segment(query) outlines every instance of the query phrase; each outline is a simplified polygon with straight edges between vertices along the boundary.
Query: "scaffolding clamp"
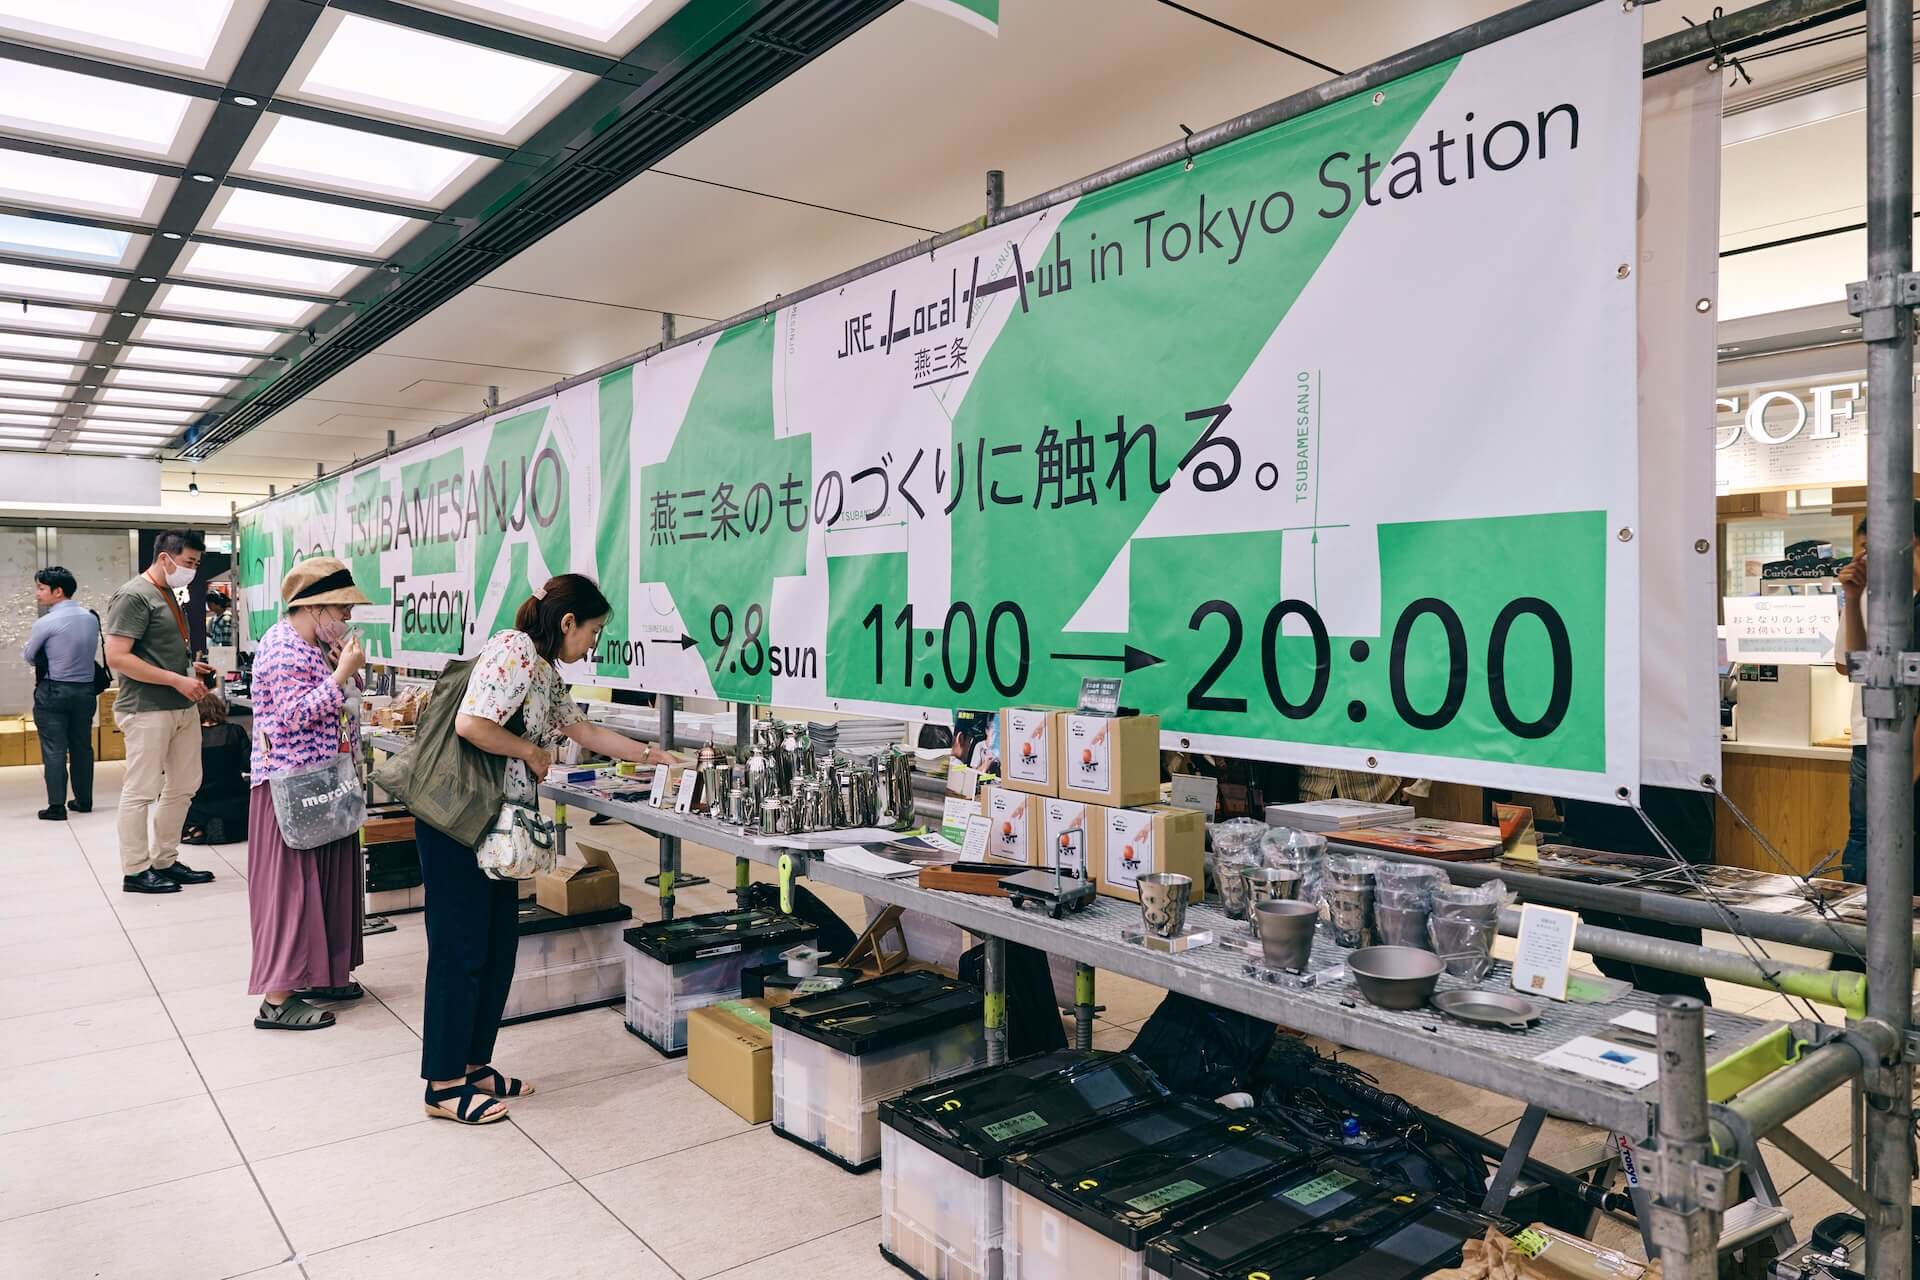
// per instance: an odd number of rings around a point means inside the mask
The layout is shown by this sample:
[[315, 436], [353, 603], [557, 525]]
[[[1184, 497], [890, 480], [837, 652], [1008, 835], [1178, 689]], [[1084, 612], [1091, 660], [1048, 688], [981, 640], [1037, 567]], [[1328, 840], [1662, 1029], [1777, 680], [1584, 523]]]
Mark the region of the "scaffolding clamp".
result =
[[1900, 701], [1909, 689], [1920, 687], [1920, 652], [1905, 651], [1899, 652], [1867, 650], [1856, 650], [1848, 653], [1849, 679], [1862, 687], [1862, 709], [1866, 719], [1888, 721], [1898, 720], [1901, 713]]
[[1899, 340], [1912, 334], [1912, 309], [1920, 306], [1920, 272], [1879, 273], [1867, 280], [1850, 284], [1847, 290], [1848, 311], [1862, 320], [1862, 337], [1864, 342], [1881, 342]]

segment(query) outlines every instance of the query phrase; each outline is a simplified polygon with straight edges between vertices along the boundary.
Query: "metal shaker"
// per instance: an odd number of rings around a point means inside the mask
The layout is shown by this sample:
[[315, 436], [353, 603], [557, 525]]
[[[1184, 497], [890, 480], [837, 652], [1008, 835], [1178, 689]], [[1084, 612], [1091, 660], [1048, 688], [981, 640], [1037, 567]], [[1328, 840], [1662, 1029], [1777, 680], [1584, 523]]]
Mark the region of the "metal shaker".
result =
[[752, 801], [750, 793], [744, 785], [734, 785], [728, 790], [723, 818], [728, 823], [738, 826], [746, 826], [749, 822], [749, 812]]
[[914, 824], [914, 793], [913, 788], [914, 758], [911, 753], [898, 747], [892, 747], [882, 757], [884, 790], [883, 819], [893, 830], [905, 830]]
[[778, 765], [778, 788], [781, 795], [791, 795], [795, 779], [799, 772], [798, 766], [801, 752], [799, 731], [794, 725], [786, 725], [782, 736], [777, 757]]
[[722, 757], [710, 741], [699, 750], [695, 766], [698, 777], [694, 806], [698, 810], [720, 812], [727, 790], [727, 770]]

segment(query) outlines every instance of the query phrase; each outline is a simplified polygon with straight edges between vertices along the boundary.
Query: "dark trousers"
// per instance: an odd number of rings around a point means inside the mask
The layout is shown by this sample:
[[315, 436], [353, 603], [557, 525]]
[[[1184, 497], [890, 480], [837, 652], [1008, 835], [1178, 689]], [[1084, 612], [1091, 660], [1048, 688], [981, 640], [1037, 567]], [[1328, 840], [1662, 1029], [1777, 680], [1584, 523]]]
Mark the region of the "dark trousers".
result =
[[43, 681], [36, 685], [33, 702], [49, 807], [62, 808], [67, 804], [69, 781], [74, 802], [84, 807], [92, 807], [94, 770], [93, 725], [97, 702], [92, 682]]
[[471, 1065], [489, 1064], [515, 967], [517, 947], [518, 884], [486, 877], [477, 866], [474, 849], [419, 821], [415, 839], [423, 875], [428, 953], [421, 1076], [429, 1081], [460, 1079]]

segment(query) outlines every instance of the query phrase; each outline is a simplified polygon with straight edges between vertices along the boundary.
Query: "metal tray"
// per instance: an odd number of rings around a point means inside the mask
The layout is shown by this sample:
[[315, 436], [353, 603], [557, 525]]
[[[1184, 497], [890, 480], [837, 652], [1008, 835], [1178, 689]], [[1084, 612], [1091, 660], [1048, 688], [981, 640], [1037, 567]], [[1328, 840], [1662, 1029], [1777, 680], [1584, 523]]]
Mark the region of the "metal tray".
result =
[[1438, 992], [1429, 999], [1432, 1005], [1448, 1016], [1472, 1025], [1518, 1030], [1523, 1030], [1540, 1020], [1541, 1015], [1537, 1006], [1520, 996], [1479, 990], [1455, 988]]

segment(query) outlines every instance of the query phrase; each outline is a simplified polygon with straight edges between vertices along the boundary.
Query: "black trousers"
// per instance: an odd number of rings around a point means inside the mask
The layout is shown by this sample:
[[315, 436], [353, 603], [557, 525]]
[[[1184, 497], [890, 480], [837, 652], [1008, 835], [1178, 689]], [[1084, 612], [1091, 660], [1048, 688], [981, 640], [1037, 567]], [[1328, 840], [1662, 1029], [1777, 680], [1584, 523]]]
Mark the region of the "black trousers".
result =
[[486, 877], [477, 866], [474, 849], [419, 821], [415, 839], [422, 870], [428, 950], [421, 1075], [426, 1081], [463, 1078], [469, 1065], [489, 1064], [515, 967], [517, 947], [518, 884]]
[[73, 801], [86, 808], [92, 805], [94, 771], [93, 722], [98, 701], [91, 682], [42, 681], [35, 687], [33, 703], [49, 808], [66, 806], [70, 778]]

